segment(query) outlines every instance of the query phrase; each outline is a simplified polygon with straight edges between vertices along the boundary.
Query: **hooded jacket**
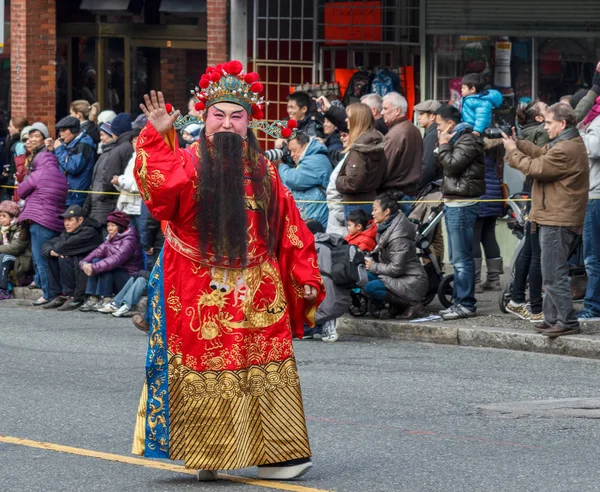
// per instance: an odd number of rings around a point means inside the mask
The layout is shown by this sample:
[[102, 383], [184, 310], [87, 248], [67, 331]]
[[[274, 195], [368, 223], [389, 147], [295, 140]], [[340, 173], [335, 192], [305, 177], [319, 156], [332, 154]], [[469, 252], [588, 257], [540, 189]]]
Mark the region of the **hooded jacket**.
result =
[[342, 194], [344, 201], [373, 201], [377, 195], [377, 190], [382, 184], [383, 178], [387, 169], [387, 162], [384, 150], [383, 136], [376, 129], [372, 128], [358, 137], [354, 143], [349, 147], [348, 154], [341, 169], [336, 182], [336, 187]]
[[42, 248], [42, 253], [46, 258], [50, 258], [50, 252], [53, 251], [62, 256], [76, 257], [85, 255], [99, 246], [103, 241], [99, 224], [94, 220], [90, 218], [85, 218], [83, 222], [77, 229], [70, 233], [63, 231], [61, 235], [54, 238], [46, 242]]
[[[479, 199], [486, 200], [502, 200], [503, 196], [502, 181], [501, 177], [504, 163], [504, 149], [501, 139], [492, 139], [484, 138], [484, 144], [485, 184], [485, 192]], [[504, 215], [504, 203], [501, 201], [485, 201], [479, 204], [478, 217], [500, 217]]]
[[381, 187], [379, 192], [390, 191], [399, 191], [414, 197], [418, 192], [422, 167], [423, 141], [419, 130], [413, 123], [405, 118], [393, 122], [384, 138], [385, 152], [387, 167]]
[[142, 199], [136, 182], [134, 177], [135, 153], [133, 153], [123, 174], [118, 177], [118, 185], [114, 185], [117, 190], [121, 193], [118, 199], [116, 208], [130, 216], [135, 215], [139, 216], [141, 213], [141, 209]]
[[122, 175], [133, 153], [133, 148], [131, 144], [131, 132], [126, 132], [120, 136], [116, 141], [103, 146], [103, 151], [95, 166], [92, 179], [92, 191], [105, 192], [109, 192], [112, 194], [90, 194], [86, 202], [86, 209], [89, 209], [89, 215], [93, 218], [101, 225], [105, 225], [108, 214], [115, 210], [118, 199], [115, 189], [111, 182], [113, 177]]
[[[85, 263], [91, 263], [93, 274], [97, 275], [120, 268], [124, 269], [131, 276], [142, 269], [142, 262], [139, 244], [136, 231], [133, 227], [130, 227], [123, 232], [116, 234], [113, 238], [107, 237], [103, 243], [87, 255], [80, 263], [80, 268]], [[92, 259], [98, 259], [98, 262], [92, 263]]]
[[66, 178], [59, 168], [55, 154], [42, 149], [33, 159], [30, 173], [17, 189], [18, 195], [25, 200], [25, 206], [19, 217], [19, 222], [29, 220], [51, 230], [59, 232], [63, 230], [63, 220], [58, 216], [64, 212], [67, 195], [68, 185]]
[[587, 149], [576, 128], [571, 128], [553, 140], [544, 149], [524, 140], [517, 141], [517, 148], [508, 153], [508, 160], [510, 165], [533, 179], [530, 220], [540, 225], [574, 227], [579, 227], [583, 225], [587, 206], [590, 181]]
[[368, 224], [366, 229], [362, 232], [351, 235], [347, 235], [345, 239], [348, 243], [356, 246], [364, 252], [370, 252], [374, 250], [377, 244], [377, 227], [375, 223], [371, 220]]
[[[328, 185], [332, 169], [327, 153], [327, 148], [314, 137], [308, 144], [296, 167], [292, 167], [284, 163], [279, 166], [279, 172], [282, 183], [292, 192], [303, 219], [311, 219], [316, 220], [326, 227], [328, 220], [328, 210], [325, 191]], [[312, 203], [316, 201], [321, 203]]]
[[422, 300], [428, 289], [428, 278], [416, 252], [415, 238], [416, 232], [415, 227], [402, 212], [398, 212], [387, 229], [382, 233], [377, 232], [377, 246], [372, 254], [378, 258], [378, 262], [373, 262], [370, 268], [370, 272], [378, 276], [388, 290], [404, 299], [418, 301]]
[[347, 312], [351, 302], [351, 290], [342, 288], [334, 283], [331, 277], [332, 267], [331, 249], [344, 244], [344, 239], [340, 236], [336, 234], [317, 233], [315, 236], [315, 247], [318, 257], [318, 263], [326, 293], [325, 298], [319, 306], [315, 315], [315, 324], [322, 324], [330, 320], [338, 318]]
[[[55, 152], [59, 165], [60, 170], [67, 176], [68, 185], [70, 190], [80, 190], [84, 191], [89, 190], [91, 184], [95, 160], [95, 145], [91, 137], [84, 132], [86, 131], [82, 131], [77, 134], [73, 140], [66, 145], [62, 145], [56, 148]], [[87, 194], [70, 191], [67, 196], [66, 207], [75, 204], [82, 206], [85, 202], [87, 198]]]
[[493, 109], [501, 106], [503, 99], [501, 93], [493, 89], [464, 97], [462, 101], [462, 107], [461, 111], [463, 121], [473, 126], [473, 131], [482, 134], [485, 129], [491, 126]]
[[439, 145], [438, 150], [438, 163], [442, 167], [444, 176], [442, 187], [442, 191], [444, 198], [454, 199], [477, 198], [485, 193], [485, 172], [483, 140], [474, 136], [470, 127], [464, 124], [460, 124], [454, 130], [458, 134], [450, 143]]

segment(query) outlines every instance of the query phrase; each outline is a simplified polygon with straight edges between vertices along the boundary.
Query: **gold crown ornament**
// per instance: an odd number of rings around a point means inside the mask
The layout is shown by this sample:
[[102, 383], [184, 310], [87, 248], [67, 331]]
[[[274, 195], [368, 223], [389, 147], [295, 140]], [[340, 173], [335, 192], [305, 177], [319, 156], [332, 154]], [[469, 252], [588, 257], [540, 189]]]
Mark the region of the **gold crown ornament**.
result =
[[[219, 64], [215, 67], [209, 66], [206, 71], [201, 77], [198, 85], [191, 92], [195, 101], [195, 109], [200, 112], [219, 102], [229, 102], [240, 105], [248, 112], [250, 120], [249, 128], [258, 129], [276, 138], [289, 139], [295, 137], [296, 121], [292, 119], [286, 122], [278, 120], [271, 124], [264, 120], [264, 107], [269, 104], [261, 94], [264, 90], [264, 86], [259, 80], [258, 74], [254, 72], [245, 73], [241, 62], [233, 60], [223, 64]], [[174, 124], [175, 128], [179, 130], [192, 123], [201, 122], [200, 118], [190, 115], [178, 117]], [[167, 104], [166, 109], [171, 114], [173, 110], [173, 105]]]

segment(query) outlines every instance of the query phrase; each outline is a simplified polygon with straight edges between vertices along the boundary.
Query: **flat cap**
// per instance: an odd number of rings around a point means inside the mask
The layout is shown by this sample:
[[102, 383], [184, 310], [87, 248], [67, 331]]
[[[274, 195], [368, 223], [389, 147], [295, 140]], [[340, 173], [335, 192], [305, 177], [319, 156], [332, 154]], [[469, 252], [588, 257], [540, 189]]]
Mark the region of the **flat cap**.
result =
[[421, 102], [414, 107], [414, 110], [420, 113], [434, 113], [441, 107], [441, 103], [436, 100], [426, 100]]

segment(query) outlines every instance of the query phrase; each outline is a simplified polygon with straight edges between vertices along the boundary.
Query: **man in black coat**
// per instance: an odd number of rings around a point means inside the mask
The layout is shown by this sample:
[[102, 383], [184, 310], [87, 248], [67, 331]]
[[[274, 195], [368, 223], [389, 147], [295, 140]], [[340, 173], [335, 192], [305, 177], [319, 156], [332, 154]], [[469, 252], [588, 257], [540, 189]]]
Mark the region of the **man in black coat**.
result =
[[44, 306], [44, 310], [57, 308], [62, 311], [78, 309], [82, 304], [88, 277], [84, 272], [79, 269], [79, 263], [85, 256], [101, 244], [103, 240], [99, 224], [93, 219], [84, 217], [83, 208], [77, 205], [71, 205], [60, 217], [64, 219], [65, 230], [61, 235], [46, 242], [42, 248], [42, 253], [48, 260], [48, 267], [50, 290], [54, 295], [52, 301]]
[[416, 105], [414, 109], [418, 114], [418, 125], [424, 129], [423, 147], [422, 168], [420, 183], [419, 188], [424, 189], [430, 182], [442, 179], [443, 175], [443, 169], [438, 166], [436, 156], [434, 152], [438, 145], [437, 125], [435, 113], [441, 106], [441, 102], [434, 100], [426, 100]]

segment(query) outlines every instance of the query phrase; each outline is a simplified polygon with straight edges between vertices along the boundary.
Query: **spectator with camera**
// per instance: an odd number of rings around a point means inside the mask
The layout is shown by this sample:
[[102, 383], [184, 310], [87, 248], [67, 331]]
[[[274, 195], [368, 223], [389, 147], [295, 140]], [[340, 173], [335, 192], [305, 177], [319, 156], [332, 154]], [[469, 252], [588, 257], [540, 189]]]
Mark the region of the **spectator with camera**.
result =
[[[92, 180], [92, 176], [94, 169], [96, 147], [93, 140], [85, 131], [80, 129], [80, 122], [76, 117], [68, 116], [59, 121], [55, 127], [59, 132], [60, 138], [53, 142], [54, 152], [58, 160], [60, 169], [66, 176], [70, 190], [89, 190]], [[86, 194], [73, 191], [69, 191], [66, 202], [66, 206], [75, 205], [83, 206], [87, 198]]]
[[543, 149], [528, 141], [514, 139], [504, 135], [503, 144], [508, 153], [508, 161], [510, 165], [533, 179], [531, 217], [532, 227], [539, 228], [543, 285], [545, 292], [543, 303], [544, 322], [536, 325], [536, 330], [544, 335], [552, 338], [580, 332], [579, 322], [574, 309], [569, 277], [569, 257], [583, 230], [590, 181], [589, 176], [588, 156], [585, 144], [576, 127], [575, 113], [569, 105], [558, 103], [549, 107], [545, 114], [546, 123], [545, 127], [551, 140]]
[[328, 220], [328, 209], [326, 201], [326, 190], [332, 170], [325, 146], [317, 138], [311, 138], [305, 133], [297, 132], [295, 137], [289, 141], [289, 151], [295, 166], [291, 166], [285, 163], [279, 164], [279, 172], [282, 183], [291, 191], [304, 220], [311, 219], [316, 220], [326, 227]]

